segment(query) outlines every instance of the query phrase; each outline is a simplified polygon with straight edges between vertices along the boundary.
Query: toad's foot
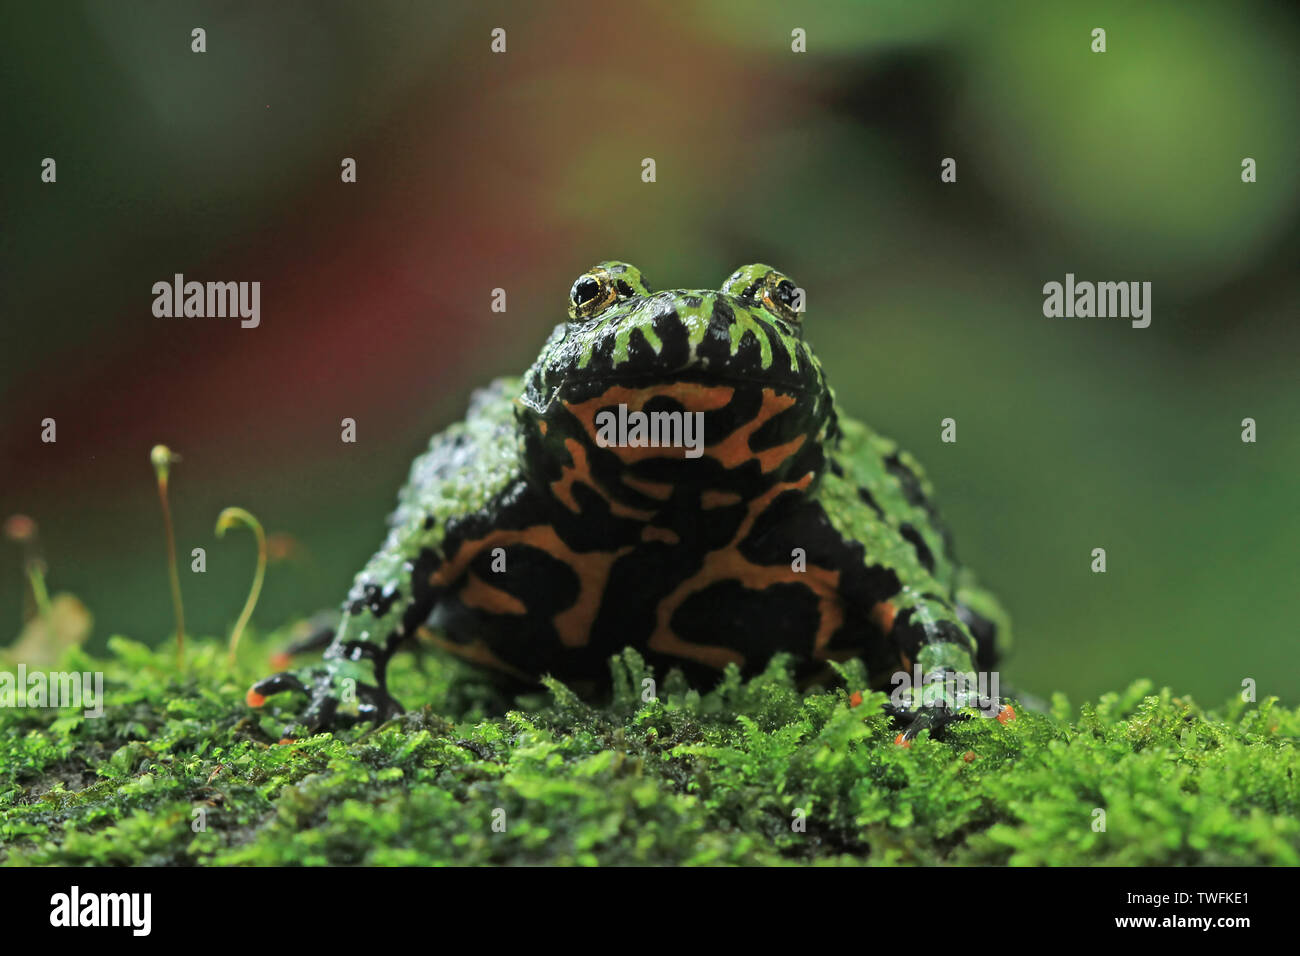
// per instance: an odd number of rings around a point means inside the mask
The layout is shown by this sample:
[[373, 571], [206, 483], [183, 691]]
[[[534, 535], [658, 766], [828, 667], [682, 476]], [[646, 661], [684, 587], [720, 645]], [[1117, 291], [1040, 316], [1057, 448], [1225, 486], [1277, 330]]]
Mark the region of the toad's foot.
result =
[[282, 734], [284, 739], [293, 739], [325, 730], [365, 721], [381, 722], [401, 712], [403, 708], [388, 692], [385, 685], [385, 661], [374, 658], [349, 659], [332, 649], [320, 664], [276, 674], [255, 683], [245, 698], [251, 707], [262, 707], [268, 696], [286, 691], [305, 694], [308, 702], [296, 722], [287, 726]]
[[1014, 708], [1000, 698], [984, 694], [969, 680], [969, 676], [945, 669], [926, 673], [923, 685], [897, 692], [885, 710], [904, 728], [894, 742], [906, 748], [924, 730], [929, 730], [932, 738], [941, 739], [947, 726], [977, 716], [994, 717], [1003, 724], [1016, 717]]

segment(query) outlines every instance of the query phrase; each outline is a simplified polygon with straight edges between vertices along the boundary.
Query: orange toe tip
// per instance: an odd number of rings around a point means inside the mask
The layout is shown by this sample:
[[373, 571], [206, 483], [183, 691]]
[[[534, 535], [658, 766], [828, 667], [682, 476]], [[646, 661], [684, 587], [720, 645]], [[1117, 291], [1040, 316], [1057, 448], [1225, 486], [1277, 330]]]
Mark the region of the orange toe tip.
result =
[[282, 737], [278, 742], [279, 745], [290, 745], [296, 743], [295, 739], [290, 737]]
[[271, 667], [281, 670], [287, 669], [292, 664], [292, 657], [288, 653], [282, 652], [277, 652], [270, 655], [270, 663]]
[[1016, 713], [1010, 705], [1005, 705], [997, 715], [996, 719], [1001, 723], [1005, 724], [1010, 721], [1016, 719]]
[[905, 735], [903, 733], [899, 733], [895, 739], [894, 743], [899, 746], [906, 748], [911, 748], [911, 741], [905, 739]]
[[854, 692], [849, 699], [849, 705], [851, 708], [855, 708], [863, 703], [863, 696], [861, 692]]
[[246, 695], [246, 703], [253, 708], [259, 708], [263, 706], [266, 698], [254, 690], [250, 689]]
[[964, 753], [962, 758], [965, 762], [969, 763], [976, 759], [976, 754], [972, 751], [968, 751]]

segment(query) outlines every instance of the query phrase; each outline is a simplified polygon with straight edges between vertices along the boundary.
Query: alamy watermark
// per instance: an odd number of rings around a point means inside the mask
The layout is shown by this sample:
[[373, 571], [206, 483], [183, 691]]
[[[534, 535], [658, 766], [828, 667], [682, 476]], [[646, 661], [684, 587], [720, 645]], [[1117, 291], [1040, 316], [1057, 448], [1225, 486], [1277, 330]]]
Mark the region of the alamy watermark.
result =
[[151, 931], [151, 914], [152, 894], [147, 892], [117, 893], [83, 893], [78, 885], [72, 885], [68, 893], [57, 893], [50, 897], [51, 910], [49, 921], [51, 926], [62, 928], [91, 927], [122, 927], [131, 929], [134, 936], [148, 936]]
[[16, 707], [49, 708], [83, 708], [83, 716], [90, 718], [103, 717], [103, 672], [28, 672], [25, 664], [19, 664], [16, 673], [0, 670], [0, 708]]
[[626, 404], [619, 404], [617, 414], [607, 410], [597, 413], [594, 420], [596, 427], [596, 442], [601, 447], [682, 447], [686, 458], [699, 458], [703, 453], [704, 412], [659, 412], [629, 411]]
[[1050, 318], [1098, 317], [1103, 318], [1114, 317], [1130, 319], [1133, 328], [1146, 328], [1151, 324], [1152, 286], [1151, 281], [1107, 282], [1076, 281], [1073, 273], [1067, 273], [1064, 284], [1052, 280], [1043, 286], [1043, 315]]
[[154, 316], [162, 318], [181, 317], [240, 317], [242, 328], [257, 328], [260, 323], [260, 281], [214, 282], [185, 281], [183, 274], [176, 273], [171, 282], [164, 280], [154, 283], [152, 290], [155, 297], [152, 310]]

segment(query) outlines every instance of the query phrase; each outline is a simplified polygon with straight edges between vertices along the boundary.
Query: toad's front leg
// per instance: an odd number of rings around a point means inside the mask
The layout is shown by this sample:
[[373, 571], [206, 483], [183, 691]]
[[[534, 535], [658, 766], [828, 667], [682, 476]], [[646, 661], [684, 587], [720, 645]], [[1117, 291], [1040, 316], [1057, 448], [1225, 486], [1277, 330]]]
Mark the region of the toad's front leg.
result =
[[332, 728], [364, 721], [380, 722], [402, 711], [402, 706], [388, 693], [386, 682], [388, 661], [402, 641], [394, 635], [384, 642], [350, 641], [342, 630], [328, 648], [319, 663], [281, 672], [259, 681], [248, 691], [247, 702], [254, 707], [261, 707], [269, 696], [286, 691], [306, 694], [307, 702], [297, 721], [286, 726], [281, 737], [290, 739]]
[[1015, 711], [999, 697], [996, 671], [976, 671], [977, 643], [955, 609], [937, 594], [916, 594], [905, 587], [896, 598], [875, 608], [875, 619], [885, 618], [887, 638], [897, 653], [901, 670], [893, 674], [891, 700], [888, 710], [904, 728], [895, 741], [905, 747], [925, 729], [938, 738], [949, 725], [979, 714], [1005, 722], [1015, 717]]
[[[500, 380], [475, 394], [466, 420], [432, 438], [428, 451], [413, 462], [410, 479], [399, 494], [398, 506], [389, 519], [389, 535], [355, 580], [344, 605], [340, 627], [320, 664], [277, 674], [255, 684], [248, 694], [248, 703], [259, 707], [268, 695], [286, 690], [307, 694], [308, 702], [299, 719], [309, 733], [364, 720], [383, 720], [402, 710], [386, 687], [388, 661], [401, 647], [413, 645], [417, 633], [449, 590], [459, 585], [464, 563], [449, 562], [448, 553], [470, 555], [475, 552], [458, 547], [460, 539], [492, 527], [508, 509], [504, 502], [519, 503], [522, 494], [515, 439], [513, 401], [520, 388], [516, 380]], [[302, 729], [295, 724], [285, 736], [295, 736]]]
[[905, 746], [925, 729], [938, 737], [949, 724], [980, 712], [1009, 719], [1010, 711], [1001, 711], [995, 680], [996, 653], [990, 639], [980, 641], [967, 621], [982, 621], [962, 600], [965, 577], [944, 550], [943, 538], [922, 506], [907, 502], [897, 478], [883, 465], [873, 467], [873, 451], [858, 430], [856, 447], [846, 438], [843, 463], [827, 472], [806, 507], [810, 511], [793, 519], [801, 535], [823, 554], [828, 567], [837, 569], [839, 598], [851, 625], [832, 638], [825, 655], [850, 653], [865, 659], [876, 687], [892, 686], [890, 711], [903, 728], [898, 741]]
[[335, 634], [325, 627], [291, 647], [280, 659], [287, 662], [288, 654], [313, 650], [327, 643], [321, 662], [283, 671], [255, 683], [246, 696], [249, 705], [260, 708], [267, 697], [282, 692], [296, 692], [308, 698], [296, 721], [284, 729], [283, 737], [293, 738], [363, 721], [381, 722], [403, 710], [387, 689], [388, 660], [401, 648], [411, 643], [417, 626], [437, 600], [437, 592], [428, 585], [424, 565], [414, 561], [401, 584], [392, 583], [400, 578], [394, 573], [395, 549], [382, 547], [353, 582]]

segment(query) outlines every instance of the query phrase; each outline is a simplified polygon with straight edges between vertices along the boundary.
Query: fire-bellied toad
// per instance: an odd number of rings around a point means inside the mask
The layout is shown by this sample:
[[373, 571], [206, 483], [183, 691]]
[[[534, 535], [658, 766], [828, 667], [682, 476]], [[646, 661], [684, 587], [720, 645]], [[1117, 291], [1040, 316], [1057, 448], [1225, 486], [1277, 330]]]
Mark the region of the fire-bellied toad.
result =
[[307, 693], [306, 729], [390, 716], [401, 708], [386, 690], [386, 662], [405, 643], [422, 637], [448, 652], [525, 683], [549, 673], [582, 689], [608, 681], [608, 657], [631, 645], [662, 672], [678, 666], [695, 686], [708, 687], [731, 662], [751, 675], [779, 651], [791, 653], [801, 677], [814, 677], [832, 662], [860, 656], [876, 684], [919, 667], [931, 695], [914, 686], [897, 709], [908, 739], [924, 728], [937, 729], [974, 703], [993, 713], [995, 701], [952, 687], [951, 675], [989, 671], [996, 662], [995, 633], [1007, 630], [1001, 607], [954, 561], [919, 465], [893, 442], [839, 413], [819, 362], [804, 338], [800, 289], [765, 264], [742, 267], [717, 290], [652, 291], [638, 268], [605, 261], [580, 277], [571, 288], [568, 321], [557, 326], [524, 379], [501, 379], [474, 395], [466, 419], [439, 434], [414, 463], [384, 543], [356, 578], [322, 663], [264, 679], [248, 693], [252, 705], [283, 689]]

